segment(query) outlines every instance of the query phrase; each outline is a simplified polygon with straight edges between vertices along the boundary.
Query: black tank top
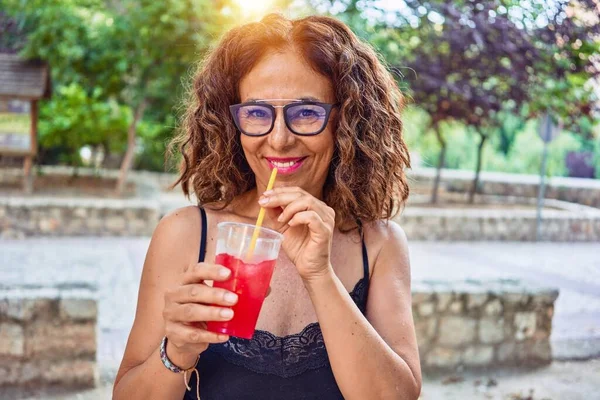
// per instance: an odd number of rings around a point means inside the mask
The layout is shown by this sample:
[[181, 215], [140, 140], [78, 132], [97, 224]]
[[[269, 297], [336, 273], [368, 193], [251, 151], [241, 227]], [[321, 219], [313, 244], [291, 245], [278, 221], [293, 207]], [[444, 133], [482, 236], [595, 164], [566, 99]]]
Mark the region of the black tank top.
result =
[[[256, 400], [343, 399], [332, 372], [319, 323], [315, 322], [308, 325], [300, 333], [281, 337], [274, 335], [268, 331], [256, 330], [252, 339], [244, 339], [232, 337], [227, 343], [209, 345], [208, 349], [202, 353], [196, 367], [200, 376], [200, 395], [202, 400]], [[364, 276], [356, 284], [350, 295], [363, 314], [365, 314], [369, 282], [368, 257], [363, 235], [361, 231]], [[202, 234], [200, 246], [199, 262], [204, 261], [206, 249], [207, 220], [205, 211], [200, 207], [202, 222]], [[197, 400], [195, 389], [185, 393], [184, 400]], [[196, 375], [192, 374], [190, 384], [191, 388], [196, 388]]]

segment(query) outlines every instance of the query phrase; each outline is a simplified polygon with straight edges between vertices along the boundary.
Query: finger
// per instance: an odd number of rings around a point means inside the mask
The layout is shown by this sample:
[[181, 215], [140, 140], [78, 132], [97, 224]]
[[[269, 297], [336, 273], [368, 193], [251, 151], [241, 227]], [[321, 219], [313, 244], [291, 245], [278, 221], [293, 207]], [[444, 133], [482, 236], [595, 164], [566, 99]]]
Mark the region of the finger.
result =
[[324, 222], [333, 222], [333, 220], [330, 216], [330, 211], [334, 211], [321, 201], [311, 196], [304, 196], [287, 205], [278, 217], [277, 221], [283, 224], [285, 224], [292, 219], [294, 215], [300, 212], [312, 210], [318, 214]]
[[222, 281], [227, 280], [231, 272], [228, 268], [217, 264], [203, 263], [194, 263], [185, 267], [184, 270], [182, 284], [198, 283], [207, 280]]
[[269, 195], [283, 193], [287, 193], [298, 192], [304, 194], [310, 194], [303, 189], [297, 186], [285, 186], [283, 187], [277, 187], [263, 193], [265, 195]]
[[227, 321], [233, 318], [234, 313], [231, 308], [204, 305], [193, 303], [189, 303], [183, 304], [175, 303], [165, 307], [163, 313], [164, 319], [170, 321], [189, 323], [203, 321]]
[[269, 195], [264, 195], [259, 198], [259, 203], [262, 207], [269, 208], [284, 207], [296, 200], [304, 196], [310, 196], [298, 191], [295, 192], [273, 193]]
[[179, 347], [192, 344], [200, 345], [208, 343], [221, 343], [229, 340], [229, 336], [224, 334], [219, 334], [189, 325], [178, 323], [170, 324], [166, 327], [166, 335], [170, 343], [171, 343]]
[[319, 215], [319, 214], [312, 210], [296, 213], [288, 223], [288, 225], [292, 226], [303, 225], [307, 225], [312, 234], [316, 234], [317, 238], [328, 239], [332, 237], [333, 229], [328, 226]]
[[[270, 221], [274, 221], [276, 222], [283, 211], [283, 207], [276, 207], [274, 208], [265, 208], [266, 212], [266, 216]], [[286, 224], [283, 224], [275, 223], [274, 229], [278, 230], [280, 228]]]
[[229, 306], [236, 304], [238, 300], [238, 295], [225, 289], [212, 287], [205, 284], [187, 284], [179, 287], [171, 296], [171, 300], [180, 304], [191, 303], [209, 304]]

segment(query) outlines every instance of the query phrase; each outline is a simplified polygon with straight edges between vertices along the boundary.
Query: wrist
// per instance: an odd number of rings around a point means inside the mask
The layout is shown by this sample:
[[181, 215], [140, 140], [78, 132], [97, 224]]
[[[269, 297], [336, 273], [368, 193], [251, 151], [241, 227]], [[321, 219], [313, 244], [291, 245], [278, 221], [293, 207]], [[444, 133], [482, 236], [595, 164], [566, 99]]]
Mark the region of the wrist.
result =
[[321, 288], [326, 287], [335, 281], [337, 277], [330, 263], [326, 268], [319, 272], [303, 278], [303, 282], [308, 292], [312, 294], [313, 292], [317, 291]]
[[165, 340], [164, 346], [164, 350], [167, 360], [177, 368], [182, 370], [189, 369], [196, 366], [195, 365], [199, 357], [199, 354], [184, 352], [180, 351], [177, 347]]

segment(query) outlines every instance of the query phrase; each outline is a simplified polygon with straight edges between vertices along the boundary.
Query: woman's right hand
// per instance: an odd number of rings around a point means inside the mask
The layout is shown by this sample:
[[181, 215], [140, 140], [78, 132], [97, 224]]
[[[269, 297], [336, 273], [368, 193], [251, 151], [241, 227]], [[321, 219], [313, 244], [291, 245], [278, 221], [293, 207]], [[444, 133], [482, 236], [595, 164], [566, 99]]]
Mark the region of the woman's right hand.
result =
[[181, 368], [186, 368], [195, 361], [197, 356], [208, 348], [209, 343], [222, 343], [229, 339], [228, 335], [214, 333], [206, 330], [206, 321], [228, 321], [234, 316], [231, 306], [237, 303], [238, 298], [236, 294], [221, 288], [214, 288], [204, 283], [205, 280], [224, 281], [229, 278], [230, 270], [218, 264], [202, 263], [194, 263], [184, 268], [182, 283], [178, 286], [166, 291], [164, 298], [165, 302], [163, 313], [167, 343], [167, 355], [171, 361]]

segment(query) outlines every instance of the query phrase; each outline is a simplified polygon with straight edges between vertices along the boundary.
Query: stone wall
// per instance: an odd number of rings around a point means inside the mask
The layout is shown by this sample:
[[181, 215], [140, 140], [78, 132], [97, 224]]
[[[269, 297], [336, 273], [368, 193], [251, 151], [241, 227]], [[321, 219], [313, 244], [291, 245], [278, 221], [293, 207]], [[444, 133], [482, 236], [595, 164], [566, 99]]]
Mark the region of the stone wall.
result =
[[12, 288], [0, 287], [0, 388], [5, 387], [44, 385], [59, 385], [63, 387], [91, 387], [96, 385], [98, 378], [96, 359], [97, 337], [97, 302], [95, 296], [95, 289], [88, 286], [76, 287], [63, 286], [62, 288], [42, 288], [28, 287]]
[[32, 236], [150, 236], [159, 220], [160, 216], [160, 208], [157, 200], [127, 199], [64, 199], [42, 198], [10, 197], [0, 199], [0, 238], [20, 238]]
[[[600, 208], [600, 179], [571, 178], [563, 177], [552, 177], [546, 179], [545, 198], [565, 201]], [[481, 194], [507, 196], [514, 196], [536, 198], [538, 194], [540, 176], [491, 172], [482, 172], [477, 192]], [[441, 176], [441, 187], [449, 191], [462, 192], [467, 192], [471, 186], [475, 174], [471, 171], [444, 169]], [[430, 188], [437, 170], [430, 168], [414, 168], [408, 172], [413, 186], [426, 186]]]
[[447, 283], [423, 282], [413, 284], [413, 312], [422, 366], [424, 371], [449, 370], [463, 367], [471, 368], [507, 366], [532, 366], [548, 364], [552, 361], [552, 351], [550, 343], [554, 305], [559, 291], [550, 289], [531, 289], [516, 281], [494, 282], [480, 282], [472, 281], [467, 283]]
[[[451, 209], [421, 208], [409, 204], [400, 216], [396, 219], [405, 231], [409, 240], [464, 241], [536, 241], [536, 233], [537, 217], [535, 210], [499, 210], [471, 209]], [[545, 210], [542, 215], [540, 234], [539, 240], [557, 242], [581, 242], [600, 241], [600, 210], [593, 209], [588, 211], [554, 210]]]

